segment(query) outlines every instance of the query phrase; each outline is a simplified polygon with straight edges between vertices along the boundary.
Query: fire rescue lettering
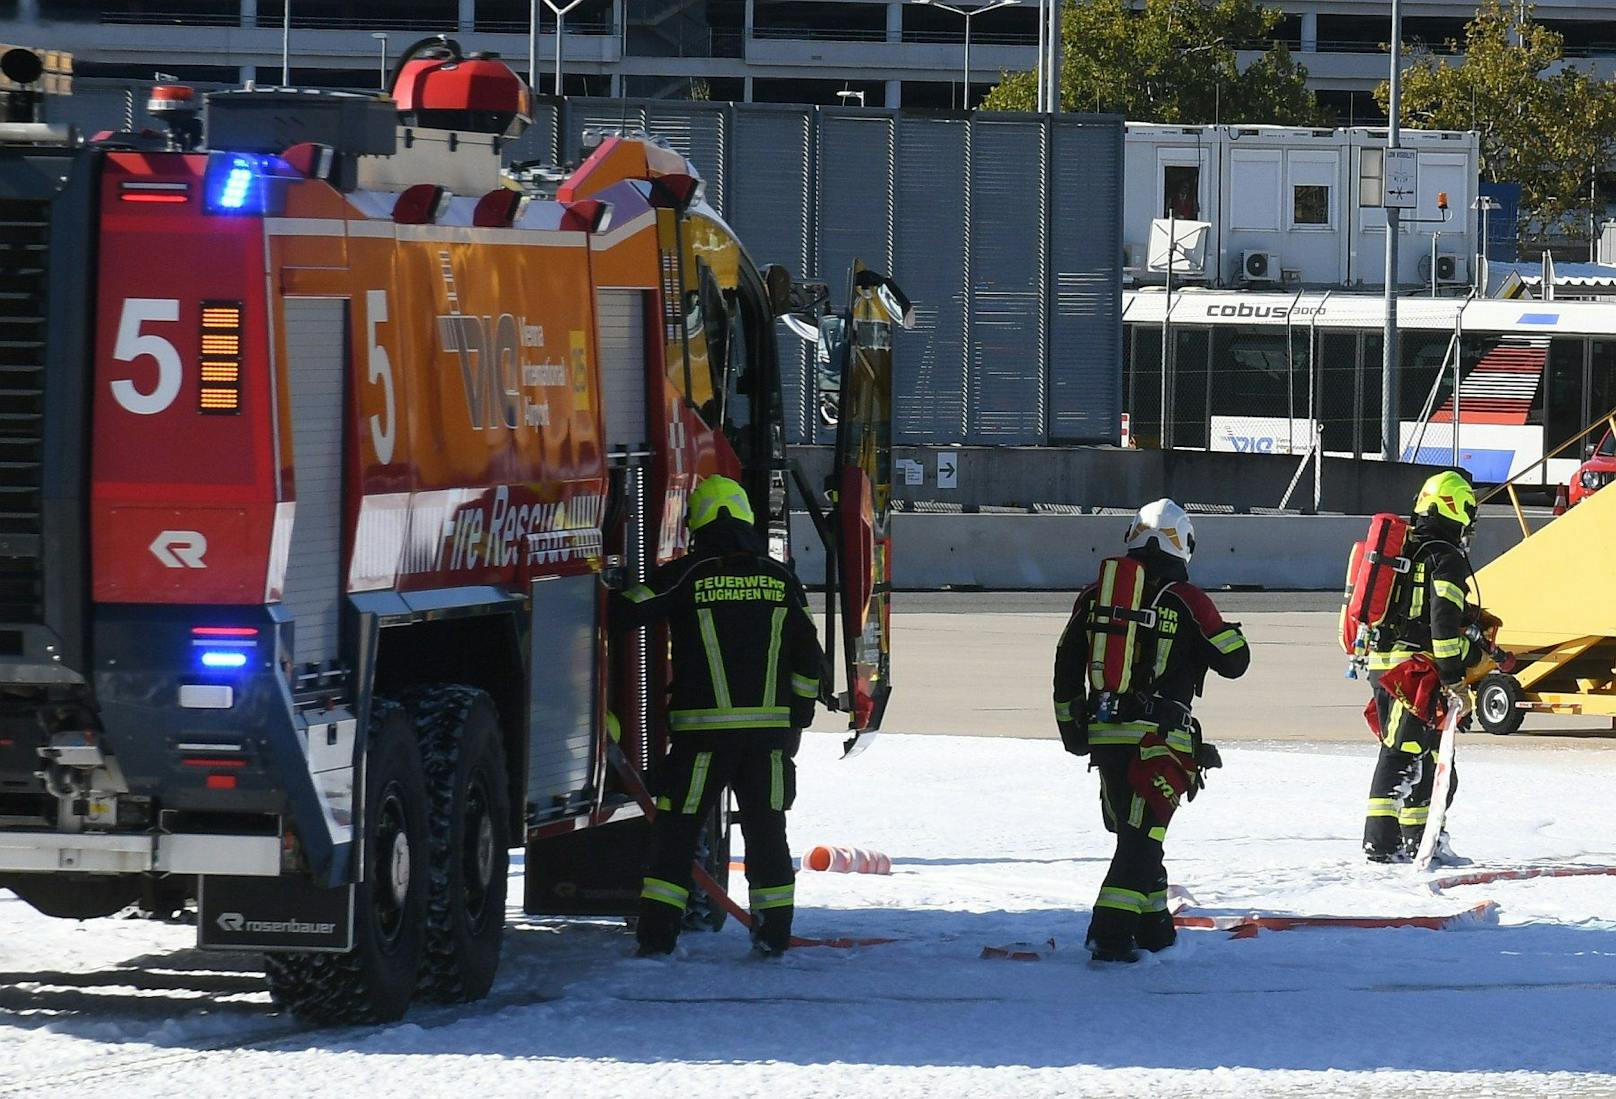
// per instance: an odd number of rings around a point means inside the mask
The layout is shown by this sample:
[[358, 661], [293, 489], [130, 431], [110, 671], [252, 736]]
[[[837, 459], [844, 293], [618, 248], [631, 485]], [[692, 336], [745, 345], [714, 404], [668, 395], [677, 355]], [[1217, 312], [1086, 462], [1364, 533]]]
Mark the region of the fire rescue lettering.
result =
[[494, 567], [550, 565], [599, 556], [604, 551], [600, 526], [606, 502], [602, 494], [584, 494], [562, 501], [542, 503], [515, 503], [507, 486], [499, 486], [488, 503], [465, 504], [443, 511], [440, 536], [433, 549], [422, 552], [425, 546], [405, 555], [400, 571], [405, 575]]
[[781, 603], [785, 601], [786, 586], [784, 581], [774, 577], [759, 575], [734, 576], [730, 575], [718, 575], [699, 578], [694, 584], [694, 601], [699, 604], [728, 601], [758, 601], [774, 603]]

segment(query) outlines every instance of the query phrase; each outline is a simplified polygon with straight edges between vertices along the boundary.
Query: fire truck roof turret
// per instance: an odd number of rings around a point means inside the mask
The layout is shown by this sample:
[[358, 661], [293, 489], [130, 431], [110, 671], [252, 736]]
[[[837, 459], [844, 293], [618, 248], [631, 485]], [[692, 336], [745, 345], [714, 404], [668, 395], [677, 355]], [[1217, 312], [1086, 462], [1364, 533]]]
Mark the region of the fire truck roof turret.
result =
[[517, 132], [530, 121], [529, 95], [525, 84], [495, 53], [479, 52], [463, 55], [456, 40], [436, 35], [406, 48], [392, 77], [391, 90], [404, 125], [484, 133], [507, 134]]

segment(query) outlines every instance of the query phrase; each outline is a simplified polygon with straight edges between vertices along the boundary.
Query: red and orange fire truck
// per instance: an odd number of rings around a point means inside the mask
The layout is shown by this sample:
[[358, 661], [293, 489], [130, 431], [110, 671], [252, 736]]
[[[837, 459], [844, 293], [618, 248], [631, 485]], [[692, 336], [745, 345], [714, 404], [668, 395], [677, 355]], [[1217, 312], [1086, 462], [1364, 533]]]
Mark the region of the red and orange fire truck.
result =
[[[7, 111], [0, 125], [0, 777], [0, 882], [47, 914], [86, 919], [131, 907], [172, 914], [195, 900], [201, 946], [264, 951], [273, 994], [298, 1014], [321, 1022], [396, 1019], [416, 995], [447, 1002], [484, 996], [498, 967], [510, 847], [525, 847], [528, 912], [628, 913], [634, 904], [646, 815], [635, 797], [661, 755], [666, 643], [656, 635], [609, 639], [602, 614], [609, 580], [631, 580], [683, 550], [683, 500], [700, 476], [722, 471], [746, 485], [763, 530], [784, 553], [793, 492], [826, 542], [828, 635], [842, 640], [844, 690], [824, 701], [848, 712], [855, 737], [878, 726], [887, 691], [887, 536], [891, 331], [908, 307], [889, 279], [858, 269], [845, 312], [775, 267], [760, 272], [703, 196], [695, 167], [647, 137], [606, 136], [572, 173], [501, 170], [507, 143], [526, 112], [527, 90], [504, 64], [439, 38], [414, 45], [395, 68], [392, 98], [278, 88], [211, 93], [200, 121], [189, 88], [158, 87], [150, 105], [173, 119], [168, 135], [113, 133], [88, 142], [27, 116], [41, 56], [6, 53]], [[837, 459], [830, 485], [811, 491], [786, 457], [776, 317], [820, 339], [840, 387]], [[727, 816], [709, 822], [708, 861], [727, 868]]]

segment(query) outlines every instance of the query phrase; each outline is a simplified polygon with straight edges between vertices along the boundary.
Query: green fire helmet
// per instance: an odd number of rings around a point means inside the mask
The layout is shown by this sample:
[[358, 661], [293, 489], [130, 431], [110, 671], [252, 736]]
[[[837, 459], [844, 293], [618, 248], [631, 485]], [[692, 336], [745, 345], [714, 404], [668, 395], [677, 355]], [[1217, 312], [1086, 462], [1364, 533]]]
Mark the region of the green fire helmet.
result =
[[693, 534], [726, 512], [731, 517], [749, 525], [754, 522], [754, 514], [744, 488], [733, 479], [718, 474], [703, 479], [691, 493], [688, 500], [687, 515], [687, 527]]
[[1449, 470], [1432, 476], [1424, 483], [1416, 499], [1413, 510], [1416, 517], [1433, 513], [1468, 529], [1477, 517], [1478, 505], [1474, 489], [1460, 472]]

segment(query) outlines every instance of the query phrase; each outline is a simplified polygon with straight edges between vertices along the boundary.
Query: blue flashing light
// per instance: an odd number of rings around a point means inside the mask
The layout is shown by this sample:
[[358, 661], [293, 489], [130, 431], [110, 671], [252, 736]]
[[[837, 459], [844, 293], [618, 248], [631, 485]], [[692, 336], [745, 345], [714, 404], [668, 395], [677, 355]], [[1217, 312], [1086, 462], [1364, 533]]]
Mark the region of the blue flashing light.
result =
[[200, 661], [204, 667], [215, 669], [239, 669], [247, 665], [248, 657], [245, 652], [237, 650], [206, 650], [201, 653]]
[[221, 209], [238, 210], [245, 205], [254, 176], [253, 167], [243, 158], [237, 158], [229, 170], [225, 184], [218, 197], [218, 204]]
[[210, 156], [204, 183], [205, 208], [209, 213], [239, 215], [273, 215], [279, 205], [284, 182], [297, 177], [281, 158], [271, 155], [244, 153], [215, 153]]

